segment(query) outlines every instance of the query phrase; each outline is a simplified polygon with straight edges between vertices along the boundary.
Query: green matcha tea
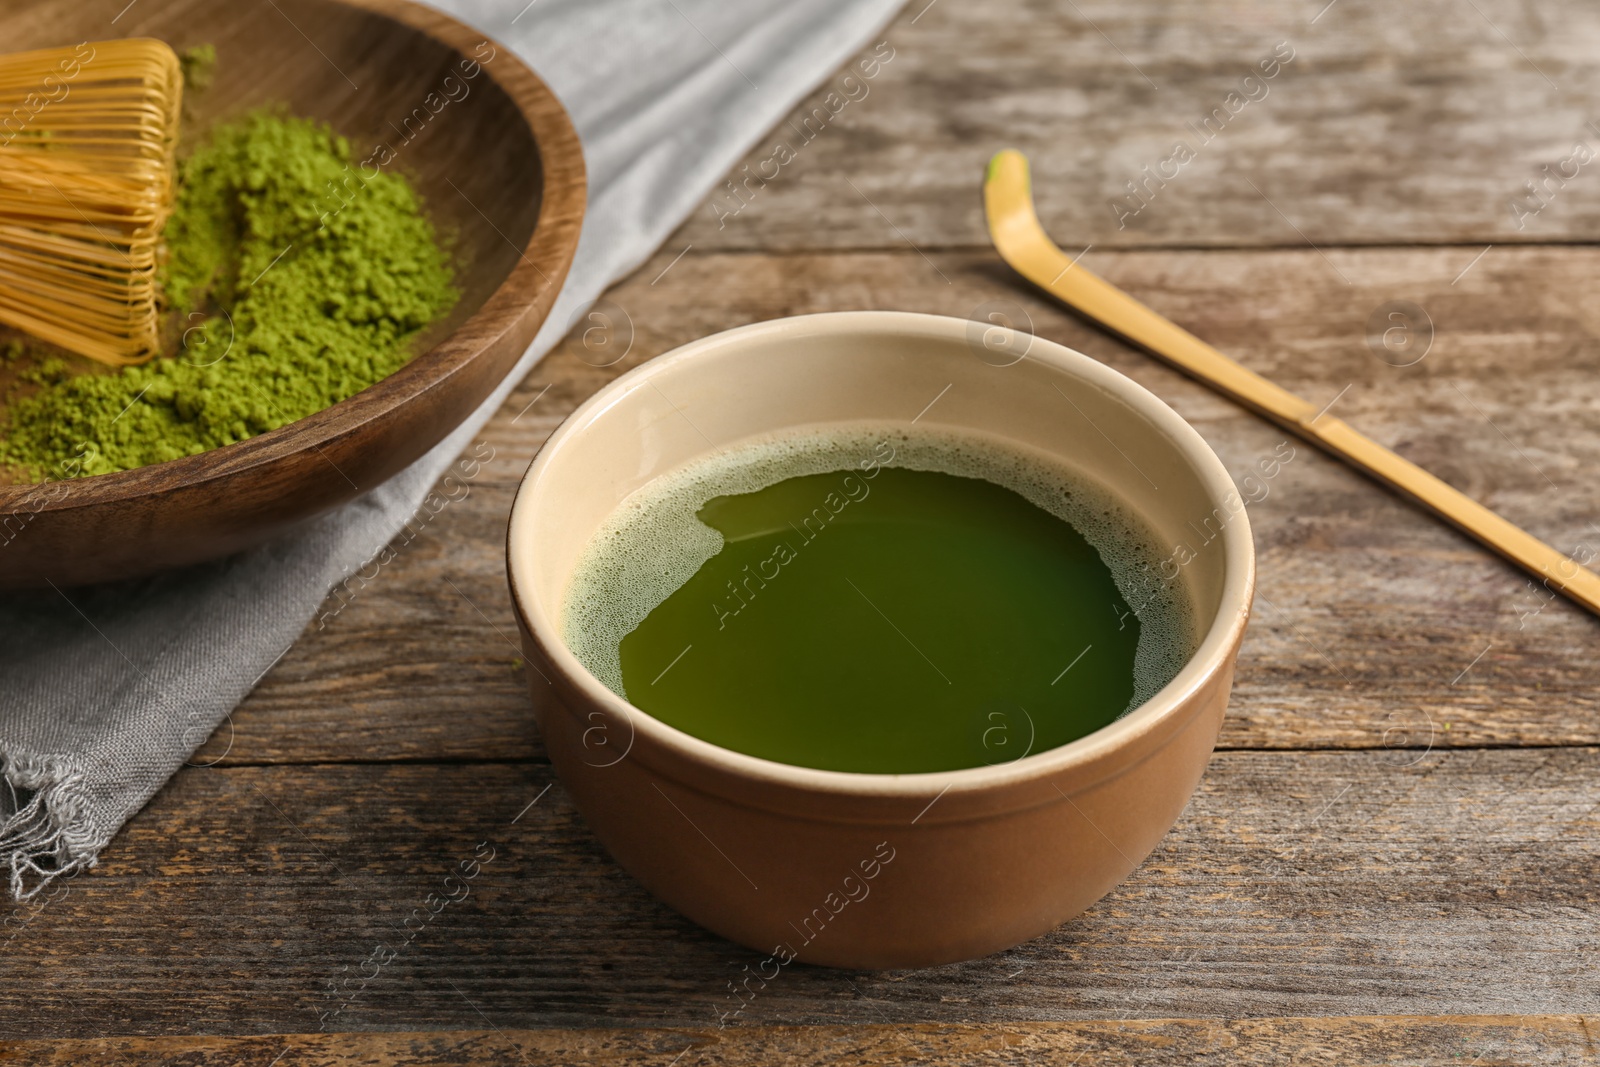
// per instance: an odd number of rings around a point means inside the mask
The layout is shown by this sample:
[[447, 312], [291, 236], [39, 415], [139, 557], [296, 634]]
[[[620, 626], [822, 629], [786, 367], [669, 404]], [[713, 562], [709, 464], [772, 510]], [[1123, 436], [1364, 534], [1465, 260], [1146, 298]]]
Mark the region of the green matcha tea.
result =
[[876, 774], [938, 771], [1006, 762], [1070, 742], [1114, 721], [1171, 680], [1193, 649], [1191, 611], [1180, 581], [1158, 578], [1154, 540], [1137, 517], [1103, 489], [1043, 459], [990, 441], [941, 431], [852, 427], [786, 434], [715, 454], [647, 485], [619, 508], [589, 546], [569, 590], [563, 627], [568, 644], [595, 675], [634, 705], [678, 729], [727, 749], [800, 766]]

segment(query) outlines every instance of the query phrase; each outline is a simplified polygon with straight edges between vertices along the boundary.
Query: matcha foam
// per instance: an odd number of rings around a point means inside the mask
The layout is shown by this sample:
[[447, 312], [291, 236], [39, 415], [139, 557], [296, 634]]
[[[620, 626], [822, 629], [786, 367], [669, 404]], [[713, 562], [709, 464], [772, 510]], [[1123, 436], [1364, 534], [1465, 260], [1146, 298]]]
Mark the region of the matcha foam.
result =
[[1192, 601], [1183, 580], [1161, 581], [1154, 566], [1163, 556], [1145, 521], [1098, 484], [1040, 455], [983, 436], [944, 429], [864, 423], [795, 429], [744, 441], [706, 455], [654, 479], [623, 501], [599, 528], [581, 556], [567, 590], [561, 613], [562, 636], [576, 657], [607, 687], [624, 698], [620, 641], [724, 547], [722, 535], [699, 520], [696, 513], [714, 497], [754, 492], [792, 477], [860, 469], [867, 463], [981, 479], [1012, 491], [1078, 530], [1099, 555], [1141, 625], [1134, 666], [1134, 694], [1123, 714], [1145, 702], [1176, 675], [1196, 649], [1197, 637]]

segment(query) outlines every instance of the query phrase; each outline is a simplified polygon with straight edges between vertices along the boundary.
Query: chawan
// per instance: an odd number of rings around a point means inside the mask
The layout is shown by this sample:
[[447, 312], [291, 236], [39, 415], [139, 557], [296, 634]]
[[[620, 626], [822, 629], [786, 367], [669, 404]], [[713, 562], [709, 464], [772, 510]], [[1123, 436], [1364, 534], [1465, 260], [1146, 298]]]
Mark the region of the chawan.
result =
[[[852, 312], [773, 320], [701, 339], [646, 363], [598, 391], [551, 436], [525, 476], [509, 521], [507, 570], [522, 630], [535, 709], [552, 762], [586, 820], [619, 863], [661, 899], [710, 930], [776, 959], [854, 968], [903, 968], [952, 962], [1005, 950], [1075, 917], [1126, 877], [1173, 825], [1198, 783], [1220, 729], [1253, 590], [1254, 556], [1244, 504], [1220, 461], [1190, 425], [1141, 386], [1087, 357], [1042, 339], [978, 328], [966, 320], [890, 312]], [[768, 761], [719, 748], [667, 726], [614, 695], [581, 665], [562, 641], [560, 611], [568, 581], [592, 534], [624, 498], [653, 478], [718, 447], [784, 428], [846, 422], [905, 422], [922, 420], [1044, 452], [1113, 490], [1173, 549], [1161, 580], [1185, 582], [1197, 613], [1197, 650], [1170, 684], [1116, 722], [1077, 741], [1004, 764], [929, 774], [883, 775], [822, 771]]]

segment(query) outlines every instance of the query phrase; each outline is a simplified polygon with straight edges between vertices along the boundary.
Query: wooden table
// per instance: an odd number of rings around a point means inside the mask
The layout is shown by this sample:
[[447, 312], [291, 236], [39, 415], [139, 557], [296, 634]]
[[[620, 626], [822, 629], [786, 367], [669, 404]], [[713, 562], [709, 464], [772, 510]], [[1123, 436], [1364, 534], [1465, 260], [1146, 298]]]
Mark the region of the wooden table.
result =
[[[834, 1063], [1595, 1063], [1600, 934], [1600, 697], [1596, 622], [1383, 490], [1302, 444], [1251, 515], [1260, 554], [1260, 592], [1220, 750], [1180, 824], [1133, 876], [1076, 922], [1000, 956], [921, 972], [859, 973], [792, 967], [724, 1030], [728, 981], [753, 954], [705, 933], [651, 898], [605, 856], [554, 778], [532, 723], [504, 580], [501, 538], [514, 486], [540, 442], [569, 410], [611, 377], [682, 342], [740, 323], [825, 309], [896, 308], [965, 316], [990, 300], [1019, 305], [1036, 329], [1136, 378], [1188, 417], [1240, 477], [1284, 439], [1279, 431], [1064, 313], [1019, 284], [986, 245], [977, 186], [988, 155], [1010, 145], [1032, 155], [1042, 218], [1064, 248], [1163, 313], [1469, 492], [1564, 550], [1600, 547], [1595, 474], [1600, 448], [1600, 161], [1570, 162], [1600, 149], [1600, 10], [1582, 0], [1430, 0], [1402, 5], [1369, 0], [914, 1], [882, 35], [894, 53], [877, 78], [736, 213], [706, 205], [602, 307], [615, 331], [570, 337], [518, 389], [474, 448], [493, 457], [342, 609], [315, 623], [214, 737], [108, 848], [99, 867], [7, 918], [0, 964], [2, 1062], [705, 1064]], [[1112, 207], [1181, 138], [1196, 151], [1176, 176]], [[484, 861], [465, 898], [449, 901], [444, 876], [472, 856]], [[1240, 81], [1283, 42], [1294, 54], [1270, 80]], [[1415, 334], [1374, 344], [1399, 300]], [[1215, 107], [1225, 123], [1209, 142], [1193, 130]]]

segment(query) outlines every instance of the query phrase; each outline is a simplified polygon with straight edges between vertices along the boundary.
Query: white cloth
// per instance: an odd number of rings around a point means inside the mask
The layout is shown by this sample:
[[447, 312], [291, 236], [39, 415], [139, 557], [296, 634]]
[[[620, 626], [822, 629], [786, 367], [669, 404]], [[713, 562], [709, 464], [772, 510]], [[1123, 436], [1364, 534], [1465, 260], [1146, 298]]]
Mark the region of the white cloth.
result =
[[387, 544], [511, 390], [607, 285], [643, 262], [736, 163], [804, 94], [872, 40], [902, 0], [549, 0], [448, 0], [440, 5], [514, 50], [546, 80], [567, 106], [584, 143], [589, 183], [589, 209], [574, 264], [548, 321], [515, 369], [476, 412], [430, 453], [380, 487], [272, 544], [217, 563], [113, 587], [5, 595], [0, 611], [0, 806], [0, 856], [18, 900], [37, 891], [53, 876], [94, 864], [99, 851], [202, 742], [299, 635], [329, 591]]

